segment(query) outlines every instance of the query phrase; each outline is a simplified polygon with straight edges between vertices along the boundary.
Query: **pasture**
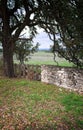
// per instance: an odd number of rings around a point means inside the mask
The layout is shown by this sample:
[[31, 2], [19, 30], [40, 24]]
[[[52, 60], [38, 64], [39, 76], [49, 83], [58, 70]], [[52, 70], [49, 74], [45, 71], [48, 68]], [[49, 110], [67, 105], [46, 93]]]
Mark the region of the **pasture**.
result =
[[[58, 64], [54, 61], [53, 57], [53, 53], [41, 51], [40, 51], [36, 53], [32, 55], [31, 54], [31, 58], [28, 63], [31, 64], [36, 64], [43, 65], [41, 64], [52, 65], [56, 65]], [[56, 61], [58, 62], [59, 66], [72, 66], [72, 64], [67, 61], [63, 58], [58, 58], [60, 57], [56, 56]]]
[[63, 88], [60, 88], [56, 86], [52, 85], [45, 84], [38, 81], [29, 81], [22, 79], [14, 79], [0, 78], [0, 130], [82, 130], [83, 128], [83, 96], [78, 94], [78, 93], [73, 92], [69, 92], [69, 91]]
[[[49, 52], [41, 51], [39, 51], [33, 54], [31, 54], [29, 61], [25, 62], [29, 64], [40, 65], [44, 64], [49, 65], [56, 65], [58, 64], [54, 61], [53, 57], [53, 53]], [[73, 63], [69, 63], [68, 61], [63, 58], [58, 58], [60, 57], [56, 56], [56, 61], [58, 62], [59, 66], [65, 66], [72, 67], [73, 65]]]

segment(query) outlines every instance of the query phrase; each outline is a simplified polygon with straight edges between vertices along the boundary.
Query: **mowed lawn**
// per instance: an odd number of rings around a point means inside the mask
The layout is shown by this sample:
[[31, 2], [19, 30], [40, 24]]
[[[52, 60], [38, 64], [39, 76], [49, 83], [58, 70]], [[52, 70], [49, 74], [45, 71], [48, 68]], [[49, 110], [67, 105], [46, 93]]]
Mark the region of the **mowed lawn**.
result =
[[83, 95], [77, 94], [79, 93], [71, 92], [63, 88], [60, 88], [54, 85], [51, 85], [39, 82], [40, 81], [30, 81], [23, 79], [14, 79], [0, 78], [0, 130], [83, 130]]

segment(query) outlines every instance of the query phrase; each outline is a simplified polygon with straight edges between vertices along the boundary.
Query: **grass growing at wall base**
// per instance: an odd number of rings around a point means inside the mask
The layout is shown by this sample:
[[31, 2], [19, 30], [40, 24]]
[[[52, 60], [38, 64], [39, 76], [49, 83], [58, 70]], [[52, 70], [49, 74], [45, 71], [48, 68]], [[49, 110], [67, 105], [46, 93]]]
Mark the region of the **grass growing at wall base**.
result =
[[60, 88], [56, 86], [43, 83], [35, 81], [29, 81], [22, 79], [5, 79], [1, 78], [0, 81], [0, 129], [13, 130], [58, 130], [82, 130], [83, 128], [83, 101], [83, 96], [73, 92], [69, 92], [69, 91], [63, 88]]

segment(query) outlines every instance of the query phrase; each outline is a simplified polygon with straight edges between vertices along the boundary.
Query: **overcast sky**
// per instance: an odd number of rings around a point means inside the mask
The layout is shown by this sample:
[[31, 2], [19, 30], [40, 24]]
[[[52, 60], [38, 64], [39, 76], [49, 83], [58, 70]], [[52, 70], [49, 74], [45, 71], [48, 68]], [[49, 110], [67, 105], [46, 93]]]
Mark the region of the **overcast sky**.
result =
[[34, 43], [38, 43], [37, 42], [40, 44], [39, 48], [42, 49], [49, 49], [50, 47], [51, 44], [52, 46], [52, 41], [50, 40], [48, 36], [45, 32], [41, 31], [40, 33], [39, 31], [39, 35], [38, 33], [34, 39]]
[[[35, 42], [32, 44], [36, 44], [38, 42], [40, 44], [39, 48], [42, 49], [49, 49], [50, 47], [51, 44], [52, 46], [52, 41], [50, 40], [48, 36], [44, 31], [44, 30], [37, 27], [38, 34], [36, 36], [33, 40]], [[29, 32], [28, 29], [29, 28], [27, 28], [23, 30], [21, 34], [22, 35], [26, 37], [28, 37]]]

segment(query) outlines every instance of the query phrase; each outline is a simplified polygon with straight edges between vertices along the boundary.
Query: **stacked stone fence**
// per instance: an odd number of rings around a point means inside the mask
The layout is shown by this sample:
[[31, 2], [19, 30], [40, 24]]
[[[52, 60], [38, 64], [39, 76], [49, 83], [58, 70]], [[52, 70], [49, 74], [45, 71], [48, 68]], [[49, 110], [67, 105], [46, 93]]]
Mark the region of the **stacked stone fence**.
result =
[[36, 80], [40, 81], [41, 79], [41, 66], [37, 65], [23, 65], [25, 64], [19, 65], [15, 64], [14, 67], [16, 77], [20, 77], [25, 78], [31, 80]]
[[40, 66], [36, 65], [15, 65], [15, 70], [16, 74], [18, 77], [22, 77], [30, 80], [38, 80], [40, 81], [41, 79], [41, 82], [45, 82], [45, 83], [57, 85], [57, 86], [71, 89], [83, 92], [83, 69], [72, 68], [70, 67], [71, 68], [67, 67], [61, 67], [50, 65], [44, 65]]
[[[36, 65], [19, 65], [15, 64], [14, 66], [15, 72], [16, 77], [20, 77], [25, 78], [31, 80], [36, 80], [50, 84], [52, 84], [56, 85], [60, 87], [63, 87], [79, 91], [83, 93], [83, 69], [72, 68], [66, 67], [59, 67], [51, 65], [40, 65], [42, 66]], [[3, 73], [2, 70], [4, 69], [0, 69], [0, 75], [1, 77]]]
[[41, 68], [41, 81], [46, 83], [53, 84], [57, 85], [58, 86], [71, 89], [83, 92], [83, 69], [72, 68], [66, 67], [58, 67], [46, 65], [42, 65]]

